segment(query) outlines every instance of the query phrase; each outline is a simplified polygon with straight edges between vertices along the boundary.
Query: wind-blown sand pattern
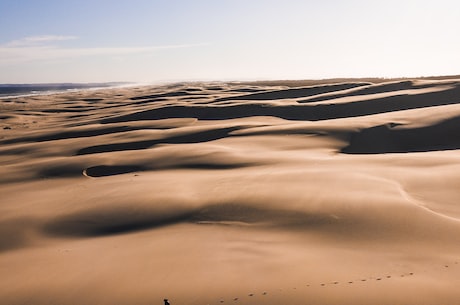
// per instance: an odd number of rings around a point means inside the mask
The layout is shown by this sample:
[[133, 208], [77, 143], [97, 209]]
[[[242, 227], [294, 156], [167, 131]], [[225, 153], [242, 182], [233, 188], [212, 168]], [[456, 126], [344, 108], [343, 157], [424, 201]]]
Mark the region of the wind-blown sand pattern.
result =
[[161, 304], [166, 297], [172, 305], [227, 304], [460, 304], [460, 80], [408, 80], [387, 83], [349, 82], [295, 88], [237, 83], [200, 83], [105, 90], [1, 100], [0, 130], [0, 297], [2, 304]]

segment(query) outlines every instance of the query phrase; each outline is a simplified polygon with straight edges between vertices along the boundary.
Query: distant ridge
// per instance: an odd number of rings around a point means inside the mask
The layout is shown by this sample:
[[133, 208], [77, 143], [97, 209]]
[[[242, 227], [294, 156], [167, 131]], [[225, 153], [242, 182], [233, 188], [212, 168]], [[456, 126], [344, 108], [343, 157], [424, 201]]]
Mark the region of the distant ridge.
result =
[[40, 94], [48, 92], [56, 92], [70, 90], [88, 89], [99, 88], [104, 88], [125, 85], [131, 83], [127, 82], [110, 82], [106, 83], [47, 83], [25, 84], [0, 84], [0, 97], [9, 96], [16, 96], [32, 94]]
[[451, 75], [447, 76], [437, 76], [415, 77], [388, 78], [378, 77], [356, 78], [338, 78], [316, 79], [294, 80], [271, 80], [249, 81], [242, 81], [228, 82], [231, 83], [244, 85], [265, 86], [282, 86], [293, 87], [310, 86], [324, 84], [344, 83], [349, 82], [368, 82], [376, 84], [381, 83], [394, 81], [415, 80], [439, 80], [460, 79], [460, 75]]

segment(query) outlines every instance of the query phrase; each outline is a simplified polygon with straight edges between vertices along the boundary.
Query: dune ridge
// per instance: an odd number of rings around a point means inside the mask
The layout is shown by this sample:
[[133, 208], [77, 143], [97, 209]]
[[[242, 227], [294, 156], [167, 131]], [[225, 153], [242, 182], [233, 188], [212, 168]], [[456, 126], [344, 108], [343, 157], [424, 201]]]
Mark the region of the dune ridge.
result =
[[460, 204], [459, 186], [460, 79], [340, 80], [325, 83], [279, 82], [182, 83], [162, 86], [146, 86], [0, 99], [0, 268], [5, 275], [0, 281], [0, 299], [7, 304], [153, 304], [168, 298], [174, 304], [330, 304], [456, 304], [460, 296], [457, 288], [460, 283]]

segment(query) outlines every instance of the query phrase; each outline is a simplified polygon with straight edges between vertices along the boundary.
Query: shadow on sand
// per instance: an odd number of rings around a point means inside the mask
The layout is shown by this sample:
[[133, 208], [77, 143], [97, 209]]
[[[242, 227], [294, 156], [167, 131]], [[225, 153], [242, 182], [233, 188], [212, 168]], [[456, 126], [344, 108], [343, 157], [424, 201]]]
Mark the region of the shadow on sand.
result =
[[201, 120], [208, 120], [231, 119], [258, 116], [270, 116], [290, 120], [307, 120], [314, 121], [361, 116], [377, 114], [405, 110], [417, 109], [436, 106], [456, 104], [460, 103], [460, 86], [456, 86], [442, 91], [416, 94], [404, 94], [347, 103], [310, 105], [306, 104], [286, 105], [276, 105], [256, 103], [248, 103], [222, 106], [209, 104], [205, 106], [193, 105], [166, 106], [162, 108], [146, 110], [133, 113], [104, 119], [99, 122], [104, 124], [145, 120], [154, 120], [172, 118], [195, 118]]
[[437, 124], [418, 128], [404, 128], [404, 126], [393, 124], [387, 124], [365, 129], [352, 135], [348, 146], [342, 149], [342, 153], [353, 154], [366, 154], [399, 153], [422, 152], [460, 149], [460, 117], [456, 117]]

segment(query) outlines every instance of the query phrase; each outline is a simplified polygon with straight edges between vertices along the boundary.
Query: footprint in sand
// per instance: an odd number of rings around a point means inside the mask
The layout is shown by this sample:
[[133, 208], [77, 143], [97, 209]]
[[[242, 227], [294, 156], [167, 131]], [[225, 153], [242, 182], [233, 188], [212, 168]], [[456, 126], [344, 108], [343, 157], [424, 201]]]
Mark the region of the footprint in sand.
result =
[[[411, 272], [407, 274], [401, 274], [400, 277], [411, 276], [415, 274], [412, 272]], [[339, 281], [335, 281], [330, 284], [332, 284], [337, 285], [341, 283]], [[383, 280], [383, 277], [378, 277], [380, 278], [375, 278], [376, 281], [380, 281]], [[393, 277], [391, 275], [387, 275], [386, 274], [385, 278], [389, 279]], [[256, 294], [252, 293], [249, 293], [248, 296], [250, 297], [252, 297]], [[262, 291], [262, 295], [265, 296], [268, 294], [265, 290], [263, 293]], [[327, 285], [326, 283], [322, 283], [319, 285], [323, 287]], [[235, 302], [239, 301], [239, 298], [234, 298], [233, 301]], [[359, 281], [364, 282], [365, 282], [369, 279], [362, 279]], [[351, 281], [348, 281], [348, 284], [352, 284], [355, 282]], [[297, 287], [293, 287], [292, 289], [297, 291]], [[220, 300], [220, 303], [224, 303], [224, 299]], [[310, 287], [311, 286], [310, 284], [306, 284], [306, 287]], [[450, 266], [448, 265], [444, 265], [445, 268], [447, 268]], [[281, 289], [280, 287], [279, 291], [283, 291], [282, 287]], [[455, 262], [455, 264], [458, 264], [458, 262]]]

